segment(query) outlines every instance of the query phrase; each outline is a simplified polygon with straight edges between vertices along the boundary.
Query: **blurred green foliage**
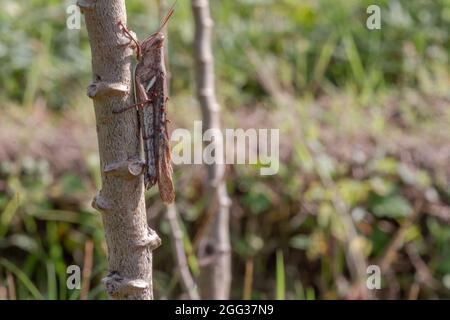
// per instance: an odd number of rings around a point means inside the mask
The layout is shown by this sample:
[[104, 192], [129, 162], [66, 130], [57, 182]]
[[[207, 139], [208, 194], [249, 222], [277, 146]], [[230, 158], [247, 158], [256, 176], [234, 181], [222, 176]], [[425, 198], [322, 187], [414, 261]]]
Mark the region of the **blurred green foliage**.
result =
[[[374, 1], [358, 0], [247, 0], [243, 1], [210, 1], [214, 21], [214, 50], [217, 90], [223, 109], [225, 127], [279, 127], [281, 136], [280, 171], [276, 176], [260, 177], [257, 166], [236, 166], [228, 168], [228, 189], [233, 201], [231, 227], [233, 254], [233, 298], [242, 298], [246, 266], [250, 260], [254, 270], [251, 298], [316, 299], [353, 297], [348, 286], [353, 282], [346, 255], [346, 232], [337, 203], [342, 203], [358, 232], [361, 251], [369, 264], [378, 263], [401, 228], [407, 226], [394, 260], [383, 275], [383, 288], [376, 296], [394, 298], [450, 298], [450, 192], [448, 148], [450, 144], [449, 63], [450, 0], [375, 1], [382, 9], [382, 30], [369, 31], [366, 27], [366, 8]], [[21, 145], [12, 152], [0, 154], [0, 286], [9, 288], [8, 277], [13, 279], [17, 299], [79, 299], [80, 291], [66, 288], [66, 267], [71, 264], [84, 265], [86, 241], [94, 242], [94, 266], [90, 279], [89, 299], [105, 299], [106, 295], [100, 280], [106, 272], [106, 251], [100, 217], [90, 207], [90, 201], [99, 183], [97, 147], [82, 135], [95, 127], [90, 103], [84, 92], [90, 78], [90, 49], [83, 20], [79, 31], [66, 29], [66, 9], [73, 1], [0, 0], [0, 67], [1, 129], [14, 132], [12, 142]], [[179, 1], [169, 27], [169, 62], [172, 98], [170, 114], [175, 126], [190, 128], [199, 115], [195, 101], [192, 48], [193, 24], [189, 1]], [[205, 209], [202, 168], [176, 168], [177, 199], [184, 222], [185, 244], [191, 270], [197, 276], [199, 267], [191, 243]], [[68, 127], [83, 142], [77, 163], [68, 168], [57, 161], [58, 152], [47, 152], [47, 156], [37, 155], [30, 146], [40, 137], [34, 130], [53, 132], [48, 127]], [[155, 293], [157, 298], [179, 298], [181, 290], [179, 278], [173, 277], [174, 263], [170, 247], [166, 244], [155, 253]], [[157, 1], [127, 0], [128, 24], [142, 39], [158, 26]], [[169, 229], [156, 193], [153, 189], [147, 194], [151, 221], [162, 234], [164, 243], [169, 244]], [[52, 150], [68, 150], [59, 137], [49, 133], [42, 146], [54, 145]], [[0, 131], [0, 149], [10, 141], [4, 131]], [[419, 252], [420, 261], [407, 249], [407, 243]], [[39, 118], [38, 107], [43, 105], [47, 116]], [[413, 286], [417, 283], [420, 289], [416, 297]], [[427, 269], [418, 269], [421, 260]]]

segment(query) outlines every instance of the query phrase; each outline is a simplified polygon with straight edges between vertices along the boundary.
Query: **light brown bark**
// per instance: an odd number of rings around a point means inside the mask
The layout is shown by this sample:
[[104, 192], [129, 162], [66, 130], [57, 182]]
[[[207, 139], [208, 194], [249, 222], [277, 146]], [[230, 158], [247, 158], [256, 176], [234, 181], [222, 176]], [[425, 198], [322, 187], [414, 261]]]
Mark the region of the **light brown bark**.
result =
[[[206, 238], [201, 240], [199, 257], [203, 263], [200, 276], [200, 287], [202, 297], [206, 299], [229, 299], [231, 280], [231, 252], [229, 234], [229, 210], [230, 202], [227, 192], [224, 178], [225, 166], [221, 164], [206, 165], [208, 172], [208, 212], [212, 212], [213, 216]], [[197, 95], [201, 107], [203, 122], [203, 130], [214, 129], [220, 130], [220, 109], [215, 92], [215, 85], [214, 64], [212, 51], [211, 36], [213, 21], [210, 15], [209, 2], [205, 0], [192, 0], [192, 7], [195, 24], [195, 50]], [[223, 141], [215, 139], [212, 143], [216, 144], [214, 150], [223, 150]]]
[[132, 110], [120, 113], [113, 113], [133, 103], [131, 91], [131, 65], [133, 53], [128, 39], [124, 35], [118, 25], [119, 20], [126, 24], [126, 12], [124, 0], [79, 0], [78, 4], [84, 14], [91, 47], [93, 81], [88, 87], [88, 96], [93, 99], [97, 128], [102, 180], [102, 187], [93, 201], [93, 207], [101, 211], [108, 251], [109, 274], [104, 280], [108, 294], [113, 299], [152, 299], [152, 251], [161, 243], [156, 233], [147, 226], [143, 179], [142, 175], [143, 165], [141, 161], [141, 144], [137, 114]]

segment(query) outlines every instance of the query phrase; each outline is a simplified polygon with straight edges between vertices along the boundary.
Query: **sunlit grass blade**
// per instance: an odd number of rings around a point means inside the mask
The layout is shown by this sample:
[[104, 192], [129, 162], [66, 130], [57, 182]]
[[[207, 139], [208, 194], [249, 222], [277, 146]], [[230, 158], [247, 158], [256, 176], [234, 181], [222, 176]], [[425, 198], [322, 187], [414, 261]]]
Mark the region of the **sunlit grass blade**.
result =
[[365, 76], [365, 72], [361, 57], [359, 53], [355, 43], [352, 35], [348, 34], [343, 37], [343, 40], [348, 61], [354, 78], [360, 88], [364, 83]]
[[57, 282], [56, 278], [55, 267], [53, 263], [49, 261], [48, 261], [46, 265], [47, 273], [47, 294], [48, 300], [56, 300], [57, 298]]
[[0, 258], [0, 264], [14, 274], [19, 281], [24, 285], [35, 299], [40, 300], [44, 300], [44, 297], [39, 291], [26, 274], [16, 266], [5, 258]]
[[[98, 299], [105, 298], [106, 293], [105, 292], [105, 287], [103, 283], [99, 283], [99, 284], [90, 290], [87, 299], [89, 300], [93, 300]], [[73, 298], [72, 296], [71, 299]]]
[[320, 54], [314, 67], [312, 82], [313, 87], [321, 83], [325, 74], [327, 68], [329, 64], [334, 51], [336, 47], [336, 39], [332, 34], [328, 39], [321, 49]]
[[182, 220], [183, 219], [179, 219], [180, 226], [183, 233], [183, 244], [186, 256], [187, 256], [188, 264], [191, 271], [194, 276], [198, 275], [200, 271], [198, 261], [193, 249], [192, 243], [188, 235], [184, 224]]
[[313, 288], [309, 287], [308, 287], [306, 291], [306, 300], [316, 300], [315, 292]]
[[[68, 290], [66, 281], [67, 279], [67, 274], [66, 272], [62, 272], [59, 270], [57, 270], [57, 273], [59, 285], [58, 299], [61, 300], [66, 300], [68, 297], [67, 290]], [[67, 270], [66, 266], [64, 269]]]
[[10, 224], [20, 205], [20, 198], [18, 193], [16, 193], [8, 203], [5, 208], [1, 214], [0, 219], [0, 238], [3, 238], [4, 236], [7, 232]]
[[285, 300], [285, 270], [283, 254], [282, 250], [278, 250], [276, 254], [276, 299], [279, 300]]
[[41, 45], [39, 49], [31, 66], [27, 75], [27, 79], [23, 99], [23, 104], [26, 109], [30, 109], [40, 88], [41, 84], [42, 77], [46, 66], [51, 59], [51, 55], [50, 50], [53, 31], [49, 25], [44, 25], [41, 32]]
[[295, 296], [297, 300], [305, 300], [306, 297], [302, 282], [300, 280], [296, 280], [298, 281], [295, 281], [294, 290], [295, 288]]

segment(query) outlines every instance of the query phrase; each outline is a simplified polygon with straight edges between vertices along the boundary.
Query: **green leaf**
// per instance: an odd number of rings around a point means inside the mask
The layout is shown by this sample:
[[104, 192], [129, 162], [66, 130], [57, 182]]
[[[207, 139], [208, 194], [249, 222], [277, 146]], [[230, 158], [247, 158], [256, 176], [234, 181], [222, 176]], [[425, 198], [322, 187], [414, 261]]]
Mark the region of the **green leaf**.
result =
[[375, 196], [375, 200], [373, 201], [374, 205], [372, 207], [372, 212], [378, 217], [402, 218], [407, 216], [412, 213], [412, 208], [408, 200], [403, 197], [399, 195], [390, 195], [385, 197], [381, 197]]
[[306, 235], [296, 235], [290, 239], [289, 243], [291, 247], [296, 249], [303, 250], [308, 249], [310, 245], [311, 241], [310, 242], [310, 237]]

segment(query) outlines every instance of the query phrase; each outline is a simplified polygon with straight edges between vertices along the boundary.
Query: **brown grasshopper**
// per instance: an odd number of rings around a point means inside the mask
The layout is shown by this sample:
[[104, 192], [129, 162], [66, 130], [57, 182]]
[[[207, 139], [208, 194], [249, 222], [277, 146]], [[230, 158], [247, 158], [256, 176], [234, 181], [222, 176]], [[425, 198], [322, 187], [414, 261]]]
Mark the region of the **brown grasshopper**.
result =
[[137, 40], [125, 26], [119, 21], [119, 25], [127, 37], [136, 44], [136, 50], [138, 62], [134, 70], [134, 88], [135, 104], [115, 113], [123, 112], [130, 109], [136, 107], [139, 113], [139, 123], [143, 141], [146, 167], [144, 175], [144, 181], [146, 189], [150, 188], [158, 182], [160, 197], [165, 203], [172, 203], [175, 197], [172, 176], [173, 171], [172, 169], [167, 124], [169, 121], [167, 118], [167, 103], [168, 99], [167, 92], [166, 73], [164, 59], [164, 36], [162, 30], [172, 15], [174, 10], [172, 7], [162, 22], [158, 30], [146, 39], [140, 43]]

